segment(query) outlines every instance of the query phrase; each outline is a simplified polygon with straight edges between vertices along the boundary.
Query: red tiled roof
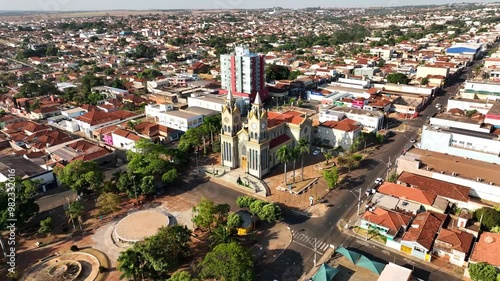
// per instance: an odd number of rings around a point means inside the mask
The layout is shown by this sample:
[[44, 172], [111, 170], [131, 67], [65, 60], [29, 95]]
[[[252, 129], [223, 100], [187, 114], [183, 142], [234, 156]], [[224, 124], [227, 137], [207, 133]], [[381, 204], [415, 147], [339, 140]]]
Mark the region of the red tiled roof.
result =
[[409, 200], [430, 206], [432, 206], [436, 198], [436, 195], [429, 192], [425, 192], [416, 188], [408, 187], [393, 183], [385, 182], [379, 187], [378, 192], [389, 195], [399, 198], [405, 198]]
[[478, 241], [475, 245], [472, 252], [470, 260], [474, 262], [485, 262], [494, 266], [500, 267], [500, 261], [499, 257], [500, 249], [500, 234], [487, 232], [483, 232], [480, 236]]
[[326, 127], [347, 132], [351, 132], [353, 131], [360, 130], [361, 128], [356, 121], [353, 120], [348, 118], [346, 118], [339, 121], [333, 121], [333, 120], [322, 123], [318, 126]]
[[304, 114], [294, 111], [288, 111], [283, 113], [275, 112], [268, 112], [268, 127], [271, 128], [282, 123], [284, 123], [301, 124], [304, 120]]
[[270, 141], [270, 149], [271, 149], [286, 142], [286, 141], [290, 140], [290, 137], [288, 135], [284, 134], [275, 138]]
[[405, 241], [411, 241], [419, 243], [422, 246], [429, 250], [431, 249], [435, 237], [442, 225], [447, 216], [448, 215], [439, 214], [431, 212], [425, 212], [417, 215], [413, 221], [411, 226], [407, 232], [403, 235], [402, 240]]
[[127, 131], [122, 129], [117, 129], [112, 133], [117, 135], [131, 140], [136, 141], [140, 140], [140, 137], [134, 133], [132, 132]]
[[437, 238], [436, 237], [436, 241], [440, 241], [445, 243], [450, 244], [451, 248], [458, 251], [468, 254], [471, 248], [474, 238], [472, 234], [462, 231], [453, 229], [452, 230], [446, 229], [441, 229]]
[[438, 180], [407, 172], [403, 172], [399, 177], [398, 180], [404, 183], [409, 184], [414, 187], [425, 192], [429, 192], [438, 196], [452, 199], [463, 202], [468, 202], [469, 198], [470, 188], [465, 186], [455, 184]]
[[389, 229], [389, 234], [394, 235], [398, 232], [401, 227], [405, 227], [409, 224], [411, 220], [410, 216], [392, 211], [390, 211], [380, 208], [375, 208], [374, 212], [367, 211], [363, 214], [362, 218], [365, 220], [377, 225], [385, 227]]

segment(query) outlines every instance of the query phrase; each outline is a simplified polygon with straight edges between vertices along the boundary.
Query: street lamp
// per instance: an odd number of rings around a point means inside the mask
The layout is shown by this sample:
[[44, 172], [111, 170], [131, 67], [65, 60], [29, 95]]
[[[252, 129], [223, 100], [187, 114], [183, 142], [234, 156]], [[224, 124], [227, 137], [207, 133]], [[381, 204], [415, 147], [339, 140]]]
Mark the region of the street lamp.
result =
[[359, 192], [358, 196], [351, 190], [348, 191], [351, 192], [358, 201], [357, 207], [358, 211], [357, 213], [358, 217], [360, 213], [361, 197], [361, 188], [359, 188], [358, 191]]
[[389, 155], [389, 159], [388, 162], [386, 162], [380, 159], [380, 161], [384, 163], [385, 164], [387, 168], [387, 171], [386, 180], [390, 179], [389, 178], [389, 174], [390, 168], [392, 165], [391, 160]]

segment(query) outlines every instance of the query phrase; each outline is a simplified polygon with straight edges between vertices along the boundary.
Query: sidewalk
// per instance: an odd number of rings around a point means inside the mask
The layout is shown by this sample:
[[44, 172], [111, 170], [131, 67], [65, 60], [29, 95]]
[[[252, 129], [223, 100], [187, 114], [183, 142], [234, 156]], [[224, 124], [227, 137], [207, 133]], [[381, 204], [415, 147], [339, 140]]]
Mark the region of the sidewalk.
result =
[[[427, 262], [422, 261], [422, 260], [410, 255], [405, 254], [402, 252], [392, 248], [386, 246], [378, 242], [369, 239], [367, 240], [358, 234], [353, 232], [352, 227], [356, 226], [357, 221], [359, 221], [359, 217], [354, 214], [347, 223], [349, 224], [350, 228], [340, 227], [341, 231], [349, 236], [362, 241], [371, 245], [393, 253], [401, 257], [405, 258], [410, 259], [415, 262], [432, 268], [438, 271], [442, 271], [447, 273], [462, 280], [463, 276], [463, 272], [460, 274], [450, 268], [447, 267], [448, 263], [441, 266], [434, 264], [435, 261]], [[352, 222], [355, 222], [355, 224], [351, 225]]]

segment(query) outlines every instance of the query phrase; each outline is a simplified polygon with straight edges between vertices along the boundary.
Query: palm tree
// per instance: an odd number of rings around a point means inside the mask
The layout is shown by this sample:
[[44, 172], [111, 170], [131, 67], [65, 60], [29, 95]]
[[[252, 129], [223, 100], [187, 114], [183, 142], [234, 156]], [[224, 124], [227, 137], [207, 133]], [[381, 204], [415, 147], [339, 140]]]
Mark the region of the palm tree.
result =
[[278, 149], [277, 154], [278, 155], [276, 155], [279, 161], [284, 164], [284, 167], [285, 185], [287, 185], [287, 173], [286, 164], [290, 159], [290, 157], [291, 151], [289, 147], [285, 145]]
[[323, 153], [324, 156], [326, 160], [326, 165], [330, 164], [329, 163], [329, 161], [333, 156], [330, 151], [327, 151]]
[[210, 234], [209, 238], [211, 241], [211, 247], [214, 247], [220, 244], [223, 244], [232, 242], [235, 240], [232, 236], [231, 232], [228, 227], [222, 226], [218, 226], [218, 227], [214, 229], [212, 233]]
[[310, 152], [309, 143], [307, 139], [303, 138], [299, 140], [298, 143], [297, 147], [300, 153], [301, 157], [301, 179], [304, 180], [304, 175], [303, 177], [304, 169], [304, 154], [308, 153]]
[[70, 221], [73, 225], [74, 229], [76, 229], [75, 223], [76, 221], [79, 225], [80, 229], [82, 229], [81, 225], [83, 220], [82, 219], [83, 212], [84, 208], [83, 204], [79, 201], [74, 201], [76, 202], [71, 203], [66, 211], [66, 215], [68, 216], [68, 221]]
[[293, 181], [294, 185], [296, 181], [295, 177], [296, 163], [300, 156], [300, 151], [298, 147], [294, 147], [290, 152], [290, 158], [293, 162]]

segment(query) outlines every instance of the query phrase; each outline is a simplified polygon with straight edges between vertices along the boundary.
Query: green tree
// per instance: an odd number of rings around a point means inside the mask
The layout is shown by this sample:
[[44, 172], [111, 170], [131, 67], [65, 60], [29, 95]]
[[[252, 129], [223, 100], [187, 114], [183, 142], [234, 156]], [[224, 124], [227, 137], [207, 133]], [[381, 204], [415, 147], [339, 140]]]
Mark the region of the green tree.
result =
[[[17, 222], [16, 226], [21, 227], [39, 212], [39, 207], [33, 198], [33, 194], [36, 193], [39, 181], [23, 180], [17, 177], [12, 181], [10, 180], [0, 184], [0, 229], [5, 229], [9, 222], [8, 220], [15, 218]], [[12, 206], [12, 199], [8, 199], [15, 197], [16, 201], [14, 206]]]
[[472, 280], [477, 281], [496, 281], [497, 279], [497, 273], [495, 267], [486, 263], [471, 263], [469, 266], [469, 273]]
[[282, 218], [281, 209], [279, 206], [273, 203], [268, 203], [263, 206], [262, 207], [258, 213], [258, 216], [260, 220], [265, 221], [269, 223], [274, 223], [278, 220]]
[[215, 247], [212, 251], [207, 254], [201, 264], [201, 278], [213, 278], [226, 281], [251, 281], [255, 279], [253, 260], [251, 254], [244, 248], [236, 243], [231, 243], [227, 244], [221, 244]]
[[397, 179], [399, 176], [397, 173], [394, 173], [390, 175], [388, 181], [392, 183], [395, 183]]
[[302, 73], [300, 71], [296, 70], [291, 72], [290, 73], [288, 77], [288, 80], [293, 80], [297, 79], [297, 77], [302, 75]]
[[43, 234], [48, 234], [52, 232], [53, 228], [52, 221], [52, 217], [48, 216], [45, 220], [40, 221], [40, 226], [38, 230], [38, 233]]
[[162, 72], [155, 69], [147, 69], [142, 72], [140, 72], [137, 76], [138, 78], [143, 79], [150, 80], [154, 80], [155, 78], [163, 75]]
[[277, 150], [276, 156], [279, 161], [284, 164], [284, 182], [286, 186], [287, 184], [287, 168], [286, 170], [287, 165], [286, 165], [289, 160], [290, 162], [291, 156], [291, 150], [288, 146], [284, 145]]
[[290, 74], [290, 69], [287, 67], [274, 64], [267, 66], [265, 71], [266, 77], [267, 79], [271, 81], [288, 79], [291, 73]]
[[256, 200], [250, 205], [249, 210], [253, 215], [259, 216], [260, 213], [262, 209], [267, 203], [264, 201], [260, 200]]
[[231, 213], [228, 215], [227, 222], [227, 226], [230, 228], [236, 228], [240, 227], [243, 222], [243, 221], [240, 215], [236, 213]]
[[474, 216], [476, 220], [481, 222], [482, 227], [483, 227], [488, 231], [495, 227], [500, 225], [500, 212], [499, 212], [494, 209], [486, 207], [482, 207], [484, 208], [479, 209], [474, 212]]
[[176, 270], [183, 260], [188, 257], [190, 253], [191, 231], [186, 226], [174, 225], [176, 226], [161, 227], [156, 234], [145, 239], [141, 248], [141, 252], [144, 257], [146, 262], [150, 265], [155, 272], [147, 275], [158, 275], [158, 277], [166, 277], [171, 271]]
[[103, 215], [108, 214], [110, 214], [116, 212], [120, 209], [121, 200], [119, 195], [113, 193], [107, 192], [106, 193], [102, 193], [98, 198], [96, 204], [96, 206], [99, 210], [99, 214]]
[[80, 229], [82, 229], [83, 217], [82, 219], [84, 209], [85, 209], [84, 205], [79, 201], [76, 201], [69, 204], [68, 208], [65, 213], [68, 218], [68, 221], [72, 223], [73, 224], [73, 228], [76, 229], [76, 223], [78, 224]]
[[197, 151], [198, 149], [202, 144], [202, 140], [203, 136], [202, 135], [202, 131], [196, 128], [191, 128], [186, 131], [186, 133], [182, 135], [179, 141], [178, 148], [179, 149], [183, 151], [190, 152], [191, 152], [195, 147]]
[[327, 182], [329, 188], [332, 189], [336, 188], [338, 183], [338, 169], [335, 167], [332, 168], [327, 170], [324, 170], [323, 172], [323, 176]]
[[257, 200], [256, 198], [249, 196], [239, 196], [236, 201], [237, 205], [241, 208], [249, 208], [251, 204]]
[[300, 138], [298, 142], [297, 147], [301, 156], [301, 179], [304, 180], [304, 155], [310, 152], [309, 143], [307, 139], [303, 138]]
[[121, 273], [120, 279], [137, 280], [142, 279], [140, 280], [145, 280], [145, 272], [147, 275], [147, 264], [144, 257], [139, 248], [140, 244], [134, 244], [133, 247], [121, 252], [117, 260], [118, 264], [117, 268]]
[[98, 166], [95, 161], [86, 161], [76, 160], [67, 165], [63, 168], [56, 167], [54, 171], [60, 181], [66, 186], [70, 188], [78, 193], [89, 190], [93, 190], [96, 191], [99, 186], [101, 186], [104, 180], [104, 175]]
[[425, 86], [428, 85], [429, 81], [429, 78], [425, 77], [421, 80], [421, 83], [420, 84]]
[[214, 247], [220, 244], [233, 242], [234, 241], [234, 237], [232, 237], [232, 234], [230, 229], [224, 226], [218, 226], [211, 232], [209, 238], [211, 242], [211, 247]]
[[189, 272], [185, 271], [179, 271], [175, 273], [166, 281], [198, 281], [198, 279], [194, 278]]
[[178, 178], [179, 176], [176, 169], [174, 168], [171, 169], [162, 175], [162, 181], [165, 183], [169, 184], [175, 182]]
[[334, 157], [333, 156], [332, 153], [328, 150], [324, 152], [323, 151], [324, 158], [325, 156], [326, 164], [328, 165], [330, 160]]
[[143, 176], [141, 181], [140, 190], [141, 190], [141, 194], [147, 195], [151, 195], [155, 193], [155, 177], [153, 176]]
[[389, 83], [400, 84], [407, 84], [411, 81], [410, 80], [405, 74], [401, 73], [390, 73], [386, 78]]
[[203, 198], [197, 206], [193, 207], [193, 211], [196, 215], [194, 216], [192, 220], [195, 225], [204, 229], [211, 230], [211, 227], [218, 221], [216, 216], [217, 212], [216, 206], [213, 201]]

